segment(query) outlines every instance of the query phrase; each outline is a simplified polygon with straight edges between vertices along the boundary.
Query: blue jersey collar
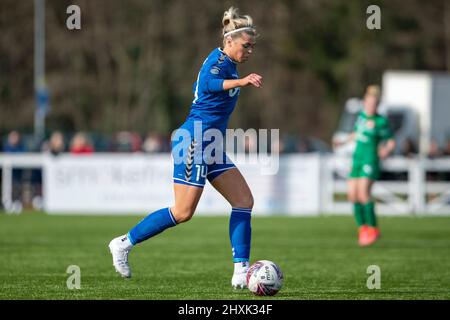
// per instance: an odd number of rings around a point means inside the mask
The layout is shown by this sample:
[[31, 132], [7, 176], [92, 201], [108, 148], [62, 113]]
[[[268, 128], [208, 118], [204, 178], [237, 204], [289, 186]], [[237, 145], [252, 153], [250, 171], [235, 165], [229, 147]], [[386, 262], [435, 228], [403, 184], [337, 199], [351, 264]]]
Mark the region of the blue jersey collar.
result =
[[236, 62], [229, 57], [222, 49], [223, 48], [218, 47], [217, 49], [223, 54], [227, 57], [228, 60], [234, 64], [237, 64], [237, 62]]

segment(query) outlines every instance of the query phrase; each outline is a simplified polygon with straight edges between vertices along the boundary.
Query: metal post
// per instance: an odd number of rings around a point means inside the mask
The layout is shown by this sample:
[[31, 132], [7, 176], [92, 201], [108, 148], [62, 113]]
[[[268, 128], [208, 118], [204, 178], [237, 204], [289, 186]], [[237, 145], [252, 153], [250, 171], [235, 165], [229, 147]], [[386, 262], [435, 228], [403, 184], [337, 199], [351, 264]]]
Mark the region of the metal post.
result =
[[420, 157], [416, 160], [410, 161], [409, 172], [409, 194], [408, 196], [409, 200], [410, 208], [413, 208], [413, 212], [417, 215], [421, 215], [425, 214], [427, 210], [426, 206], [425, 169], [424, 158]]
[[42, 92], [46, 92], [45, 73], [45, 0], [34, 0], [34, 8], [35, 12], [34, 23], [34, 81], [36, 100], [36, 105], [34, 117], [34, 131], [36, 142], [43, 138], [45, 129], [45, 111], [40, 102], [40, 95]]

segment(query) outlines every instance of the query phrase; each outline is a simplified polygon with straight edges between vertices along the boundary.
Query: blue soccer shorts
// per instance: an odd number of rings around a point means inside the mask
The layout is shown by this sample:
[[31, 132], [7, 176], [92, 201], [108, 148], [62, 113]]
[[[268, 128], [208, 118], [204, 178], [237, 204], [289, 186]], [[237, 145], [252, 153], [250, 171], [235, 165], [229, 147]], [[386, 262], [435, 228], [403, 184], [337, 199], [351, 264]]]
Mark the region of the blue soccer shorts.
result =
[[[189, 142], [177, 141], [172, 141], [172, 157], [174, 161], [173, 182], [176, 183], [200, 187], [204, 187], [206, 180], [211, 181], [221, 174], [228, 170], [236, 167], [223, 150], [214, 150], [216, 151], [211, 153], [207, 143], [196, 143], [194, 139]], [[180, 143], [185, 145], [179, 145]]]

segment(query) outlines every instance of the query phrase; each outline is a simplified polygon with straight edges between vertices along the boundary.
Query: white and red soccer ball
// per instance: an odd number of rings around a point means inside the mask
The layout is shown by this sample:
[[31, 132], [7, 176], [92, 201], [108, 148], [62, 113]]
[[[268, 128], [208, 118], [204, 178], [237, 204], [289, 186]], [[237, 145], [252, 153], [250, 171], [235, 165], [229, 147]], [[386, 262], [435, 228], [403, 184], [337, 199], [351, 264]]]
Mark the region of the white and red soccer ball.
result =
[[276, 294], [281, 288], [283, 284], [283, 274], [281, 270], [278, 265], [271, 261], [267, 260], [259, 260], [252, 264], [249, 269], [247, 273], [247, 286], [250, 291], [256, 295], [261, 296], [272, 296]]

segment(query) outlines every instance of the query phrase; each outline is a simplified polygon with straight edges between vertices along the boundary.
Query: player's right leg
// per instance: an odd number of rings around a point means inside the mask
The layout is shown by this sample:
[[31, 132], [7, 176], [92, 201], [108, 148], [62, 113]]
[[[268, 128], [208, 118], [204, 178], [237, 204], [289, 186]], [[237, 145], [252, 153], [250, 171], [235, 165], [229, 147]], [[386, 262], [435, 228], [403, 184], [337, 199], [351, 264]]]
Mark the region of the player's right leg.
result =
[[367, 236], [367, 226], [365, 222], [363, 206], [358, 197], [359, 193], [359, 180], [361, 173], [361, 167], [358, 162], [354, 161], [352, 166], [352, 170], [349, 176], [347, 184], [347, 192], [348, 200], [352, 203], [353, 209], [354, 218], [356, 222], [358, 229], [358, 242], [361, 246]]
[[361, 203], [359, 202], [358, 195], [358, 180], [360, 179], [354, 178], [349, 178], [347, 184], [347, 195], [348, 199], [353, 205], [354, 218], [358, 227], [362, 227], [365, 224], [363, 212]]
[[376, 218], [375, 211], [375, 204], [371, 196], [371, 192], [374, 181], [371, 177], [361, 177], [358, 182], [358, 200], [362, 203], [364, 214], [364, 218], [366, 222], [367, 226], [366, 237], [361, 245], [365, 246], [373, 244], [377, 240], [379, 236], [379, 231]]
[[233, 255], [234, 269], [233, 275], [231, 281], [232, 286], [236, 289], [243, 289], [247, 287], [246, 279], [247, 272], [249, 268], [249, 263], [251, 240], [251, 213], [253, 205], [253, 197], [250, 189], [244, 178], [238, 169], [234, 167], [229, 167], [225, 170], [218, 172], [218, 175], [211, 174], [209, 178], [212, 185], [230, 204], [232, 208], [229, 227], [229, 232]]

